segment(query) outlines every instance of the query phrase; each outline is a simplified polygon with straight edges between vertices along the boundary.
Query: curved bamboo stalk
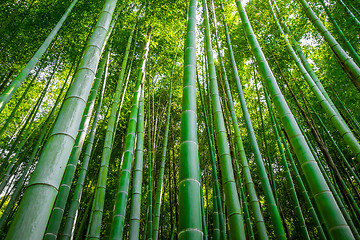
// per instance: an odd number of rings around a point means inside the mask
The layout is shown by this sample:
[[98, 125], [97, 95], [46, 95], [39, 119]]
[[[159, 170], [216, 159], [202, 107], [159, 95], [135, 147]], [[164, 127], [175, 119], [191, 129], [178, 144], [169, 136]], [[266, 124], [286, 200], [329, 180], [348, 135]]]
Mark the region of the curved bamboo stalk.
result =
[[343, 138], [350, 148], [354, 154], [356, 158], [360, 161], [360, 145], [355, 137], [336, 109], [334, 105], [332, 106], [322, 93], [309, 74], [304, 67], [291, 45], [290, 42], [281, 27], [274, 12], [272, 7], [271, 0], [268, 0], [274, 18], [281, 34], [285, 40], [288, 51], [298, 67], [302, 75], [310, 87], [319, 102], [321, 106], [327, 114], [334, 126]]
[[[284, 80], [297, 106], [309, 127], [320, 149], [323, 154], [328, 165], [332, 170], [333, 173], [335, 177], [335, 179], [341, 192], [343, 197], [346, 199], [347, 203], [348, 204], [353, 206], [358, 213], [359, 214], [360, 214], [360, 210], [354, 200], [352, 195], [350, 194], [349, 193], [348, 189], [343, 180], [343, 178], [340, 173], [335, 164], [327, 148], [316, 127], [313, 122], [313, 120], [309, 112], [309, 116], [307, 115], [301, 106], [294, 93], [291, 87], [288, 83], [286, 79], [284, 77]], [[304, 103], [307, 108], [307, 104], [305, 100], [304, 99]], [[299, 88], [300, 92], [301, 94], [301, 90]]]
[[207, 115], [206, 107], [204, 97], [203, 99], [202, 87], [198, 81], [199, 90], [201, 103], [205, 121], [205, 125], [207, 133], [210, 152], [210, 156], [211, 160], [212, 170], [214, 185], [214, 191], [213, 195], [216, 202], [214, 206], [214, 215], [215, 219], [214, 222], [214, 226], [216, 234], [215, 233], [215, 238], [220, 239], [226, 239], [225, 226], [223, 215], [221, 196], [218, 176], [216, 162], [216, 158], [215, 156], [216, 152], [213, 139], [213, 131], [212, 133], [209, 126], [210, 124]]
[[303, 65], [323, 95], [327, 100], [334, 110], [340, 115], [336, 107], [327, 93], [317, 76], [307, 59], [298, 42], [296, 41], [282, 16], [278, 8], [275, 0], [274, 1], [274, 6], [278, 14], [280, 19], [282, 22], [284, 26], [284, 30], [290, 39], [290, 41], [292, 45], [295, 49], [297, 53], [300, 58]]
[[358, 121], [357, 121], [353, 115], [353, 114], [346, 105], [340, 98], [336, 91], [333, 89], [332, 89], [335, 94], [336, 97], [340, 103], [342, 107], [346, 112], [349, 118], [350, 118], [354, 128], [355, 129], [357, 130], [359, 136], [360, 129], [360, 125]]
[[337, 23], [333, 16], [326, 5], [324, 1], [325, 0], [320, 0], [321, 3], [324, 8], [326, 13], [333, 24], [336, 30], [345, 43], [347, 47], [358, 66], [360, 66], [360, 57], [353, 47], [349, 40], [347, 38], [344, 33], [340, 27]]
[[153, 231], [153, 187], [152, 168], [153, 164], [152, 157], [153, 153], [152, 144], [152, 140], [153, 138], [154, 146], [154, 150], [156, 145], [155, 141], [155, 127], [156, 123], [154, 121], [154, 91], [152, 97], [153, 110], [151, 115], [151, 90], [150, 86], [153, 84], [150, 84], [150, 80], [149, 78], [148, 99], [148, 150], [147, 148], [148, 156], [148, 209], [148, 217], [146, 222], [146, 226], [148, 227], [149, 234], [148, 232], [148, 238], [145, 238], [151, 240], [153, 235], [152, 233]]
[[355, 86], [360, 92], [360, 69], [352, 59], [342, 48], [339, 44], [331, 34], [326, 28], [306, 1], [307, 0], [298, 0], [302, 6], [304, 11], [312, 23], [318, 30], [319, 32], [328, 43], [331, 48], [342, 64], [344, 69], [350, 74], [350, 79]]
[[341, 3], [340, 4], [344, 7], [346, 11], [358, 26], [360, 27], [360, 22], [357, 18], [348, 7], [345, 3], [344, 1], [340, 0], [337, 1]]
[[336, 239], [355, 239], [341, 212], [325, 180], [303, 135], [283, 95], [282, 94], [258, 42], [252, 28], [245, 11], [239, 0], [236, 1], [247, 37], [259, 66], [260, 71], [264, 79], [264, 83], [269, 91], [270, 95], [273, 99], [274, 104], [283, 123], [286, 131], [289, 136], [290, 141], [300, 162], [301, 167], [308, 181], [320, 211], [324, 218], [329, 228], [331, 235]]
[[318, 232], [320, 239], [325, 240], [329, 238], [330, 238], [330, 236], [327, 230], [326, 224], [323, 222], [323, 218], [321, 218], [321, 222], [316, 212], [307, 190], [298, 170], [287, 143], [283, 132], [280, 127], [280, 126], [276, 117], [274, 119], [278, 133], [280, 133], [281, 140], [284, 145], [286, 154], [288, 157], [290, 161], [291, 166], [295, 173], [296, 178], [295, 178], [297, 182], [300, 187], [302, 195], [305, 197], [305, 200], [309, 208], [310, 213], [316, 224], [316, 228]]
[[[354, 238], [358, 240], [360, 239], [360, 236], [351, 218], [349, 213], [346, 208], [343, 202], [343, 200], [338, 193], [337, 189], [335, 187], [332, 183], [323, 166], [321, 162], [316, 154], [314, 147], [311, 144], [309, 140], [301, 126], [299, 125], [301, 131], [311, 150], [316, 162], [317, 162], [320, 170], [323, 175], [325, 180], [337, 203], [346, 221], [354, 236], [352, 239], [354, 239]], [[319, 210], [321, 210], [320, 206], [319, 208], [318, 206]], [[309, 180], [308, 183], [309, 185]]]
[[30, 90], [41, 71], [45, 63], [43, 62], [39, 68], [37, 69], [36, 73], [30, 81], [24, 92], [20, 98], [17, 102], [15, 106], [10, 114], [7, 118], [5, 122], [0, 130], [0, 138], [6, 129], [7, 130], [8, 125], [14, 120], [13, 116], [17, 113], [20, 106], [23, 101], [28, 94], [29, 90]]
[[[56, 72], [59, 63], [60, 55], [57, 60], [57, 62], [47, 82], [38, 99], [29, 116], [29, 117], [25, 123], [23, 128], [19, 135], [21, 139], [19, 143], [15, 142], [17, 149], [14, 156], [13, 156], [9, 159], [8, 164], [5, 170], [5, 174], [0, 185], [0, 193], [2, 192], [5, 187], [8, 183], [8, 178], [9, 178], [16, 161], [18, 160], [18, 157], [25, 143], [29, 140], [30, 132], [32, 126], [35, 122], [35, 118], [44, 99], [44, 98], [53, 79], [53, 77]], [[9, 157], [13, 154], [11, 150], [8, 155]], [[22, 136], [22, 131], [26, 131], [25, 132], [24, 136]]]
[[78, 0], [73, 0], [72, 2], [52, 31], [50, 33], [43, 43], [34, 55], [23, 69], [7, 88], [4, 92], [0, 97], [0, 113], [1, 113], [7, 103], [11, 98], [16, 91], [21, 85], [22, 83], [27, 77], [30, 73], [30, 72], [35, 66], [39, 60], [45, 52], [60, 29], [68, 16], [74, 7]]
[[[215, 185], [216, 189], [215, 189], [218, 201], [217, 205], [218, 213], [219, 220], [220, 234], [221, 239], [226, 239], [226, 221], [224, 212], [223, 207], [223, 201], [221, 197], [222, 195], [220, 189], [221, 184], [219, 180], [217, 172], [216, 155], [215, 143], [214, 130], [214, 124], [212, 111], [211, 98], [210, 90], [209, 75], [207, 60], [206, 54], [203, 54], [204, 58], [204, 76], [206, 84], [207, 89], [203, 91], [205, 93], [208, 101], [206, 102], [203, 97], [203, 101], [205, 108], [205, 113], [207, 108], [209, 113], [208, 116], [208, 127], [209, 131], [208, 136], [209, 146], [211, 151], [210, 154], [213, 154], [211, 163], [214, 176]], [[204, 119], [207, 120], [207, 118]]]
[[[248, 162], [245, 153], [243, 149], [239, 148], [240, 159], [245, 178], [245, 183], [248, 190], [249, 195], [252, 208], [254, 212], [255, 223], [257, 230], [259, 238], [264, 239], [268, 239], [268, 235], [266, 229], [265, 223], [262, 215], [259, 202], [254, 185], [250, 171]], [[248, 130], [250, 137], [256, 141], [255, 136], [250, 117], [247, 107], [245, 99], [239, 77], [235, 59], [233, 52], [230, 38], [223, 7], [222, 2], [221, 3], [221, 7], [225, 32], [229, 54], [231, 62], [232, 70], [236, 83], [242, 110], [244, 115], [246, 126]], [[256, 151], [253, 149], [254, 153]]]
[[[61, 239], [64, 240], [70, 240], [73, 236], [73, 226], [75, 222], [75, 217], [77, 213], [81, 198], [83, 188], [87, 171], [91, 156], [92, 149], [93, 147], [96, 130], [102, 104], [104, 94], [106, 85], [106, 79], [104, 78], [103, 84], [102, 91], [99, 96], [96, 110], [91, 128], [90, 133], [89, 139], [85, 151], [84, 159], [82, 165], [74, 192], [69, 209]], [[108, 57], [104, 57], [105, 60]], [[106, 73], [105, 76], [106, 78]]]
[[277, 141], [278, 148], [280, 152], [284, 169], [285, 167], [287, 181], [290, 186], [290, 190], [292, 199], [295, 205], [295, 209], [297, 216], [298, 221], [300, 222], [300, 226], [304, 239], [310, 239], [310, 238], [306, 225], [299, 201], [296, 193], [295, 188], [290, 172], [286, 159], [285, 154], [283, 148], [281, 144], [279, 133], [277, 128], [276, 127], [275, 117], [272, 108], [268, 94], [265, 88], [264, 91], [266, 102], [269, 112], [271, 120]]
[[60, 103], [62, 98], [62, 94], [66, 86], [71, 74], [74, 64], [73, 64], [70, 70], [68, 75], [65, 80], [63, 85], [53, 107], [47, 118], [45, 122], [42, 126], [40, 136], [39, 136], [31, 154], [27, 161], [26, 166], [21, 177], [17, 183], [17, 185], [5, 210], [0, 219], [0, 231], [1, 231], [11, 210], [18, 199], [21, 190], [30, 169], [35, 160], [39, 150], [49, 134], [51, 129], [50, 127], [52, 123], [52, 119], [53, 115], [58, 115], [55, 112], [59, 103]]
[[330, 133], [326, 126], [321, 119], [319, 115], [314, 109], [312, 105], [309, 106], [312, 108], [314, 114], [315, 114], [321, 125], [324, 129], [326, 134], [329, 138], [333, 144], [336, 148], [345, 164], [348, 170], [353, 176], [358, 186], [360, 186], [360, 180], [358, 176], [354, 171], [352, 166], [349, 163], [341, 150], [334, 140], [332, 135]]

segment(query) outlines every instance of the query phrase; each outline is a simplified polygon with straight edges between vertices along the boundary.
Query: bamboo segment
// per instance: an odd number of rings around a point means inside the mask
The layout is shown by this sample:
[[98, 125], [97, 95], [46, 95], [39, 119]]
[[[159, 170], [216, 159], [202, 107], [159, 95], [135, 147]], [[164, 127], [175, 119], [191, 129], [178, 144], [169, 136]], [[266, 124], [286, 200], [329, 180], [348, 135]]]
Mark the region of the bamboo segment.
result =
[[[284, 238], [285, 236], [281, 221], [280, 216], [274, 197], [261, 155], [254, 131], [248, 111], [238, 73], [234, 56], [232, 50], [230, 39], [227, 28], [224, 16], [224, 23], [227, 42], [229, 50], [233, 73], [235, 77], [237, 88], [239, 94], [241, 105], [244, 115], [247, 129], [249, 133], [252, 149], [255, 155], [256, 166], [261, 177], [262, 186], [265, 192], [265, 196], [270, 207], [270, 213], [274, 222], [276, 233], [279, 238]], [[239, 148], [241, 156], [240, 158], [242, 162], [243, 168], [245, 172], [245, 177], [249, 190], [252, 203], [252, 206], [255, 211], [256, 226], [259, 232], [259, 236], [264, 239], [268, 238], [263, 218], [260, 209], [258, 201], [255, 190], [253, 184], [251, 174], [249, 170], [248, 163], [244, 151], [241, 151], [242, 148]]]
[[333, 104], [331, 106], [331, 100], [329, 101], [325, 97], [319, 88], [315, 83], [305, 68], [296, 54], [283, 30], [278, 21], [274, 12], [271, 4], [271, 0], [269, 0], [269, 5], [270, 5], [273, 16], [284, 39], [289, 52], [299, 69], [302, 75], [310, 87], [316, 97], [320, 103], [321, 106], [328, 115], [332, 122], [334, 126], [338, 131], [353, 152], [356, 158], [360, 161], [360, 145], [355, 137], [351, 131], [338, 112], [336, 108]]
[[214, 184], [213, 196], [214, 200], [214, 231], [216, 232], [215, 237], [217, 239], [226, 239], [225, 226], [223, 215], [221, 195], [220, 190], [217, 169], [215, 153], [216, 152], [214, 144], [213, 130], [211, 133], [209, 125], [210, 125], [207, 115], [206, 107], [205, 102], [202, 91], [203, 91], [199, 81], [198, 82], [199, 90], [202, 107], [203, 115], [204, 113], [205, 124], [210, 152], [211, 163], [212, 169], [212, 173]]
[[325, 3], [324, 0], [320, 0], [320, 1], [324, 8], [326, 13], [333, 24], [338, 33], [344, 41], [347, 47], [355, 61], [358, 66], [360, 66], [360, 57], [342, 30], [332, 15]]
[[344, 2], [343, 0], [339, 0], [337, 1], [341, 3], [340, 4], [344, 7], [346, 11], [357, 25], [360, 27], [360, 22], [357, 18], [347, 6]]
[[22, 188], [21, 188], [25, 181], [30, 168], [34, 162], [36, 156], [43, 143], [44, 143], [51, 129], [50, 126], [52, 125], [53, 121], [52, 117], [57, 115], [56, 111], [58, 106], [61, 101], [63, 96], [62, 94], [70, 77], [72, 71], [72, 67], [62, 87], [53, 107], [41, 129], [41, 133], [37, 140], [37, 142], [29, 158], [23, 173], [21, 177], [18, 182], [14, 192], [5, 210], [0, 219], [0, 230], [1, 232], [6, 220], [6, 219], [17, 199], [19, 195]]
[[175, 55], [174, 61], [171, 73], [169, 77], [170, 79], [169, 101], [168, 106], [166, 124], [165, 129], [164, 140], [162, 156], [160, 166], [160, 171], [158, 181], [157, 190], [155, 194], [155, 202], [154, 217], [153, 234], [152, 239], [154, 240], [158, 240], [159, 228], [160, 216], [161, 202], [163, 190], [163, 181], [165, 166], [166, 154], [168, 141], [168, 137], [170, 122], [171, 107], [172, 93], [172, 81], [176, 59], [177, 55]]
[[292, 199], [295, 204], [295, 209], [297, 216], [298, 221], [299, 221], [301, 226], [300, 226], [303, 236], [304, 239], [310, 239], [310, 238], [306, 225], [304, 217], [302, 213], [301, 207], [296, 193], [295, 188], [290, 172], [285, 156], [285, 154], [281, 144], [279, 133], [277, 128], [276, 127], [275, 117], [272, 108], [268, 94], [264, 88], [264, 92], [268, 109], [270, 114], [271, 120], [273, 125], [273, 129], [275, 133], [279, 150], [280, 151], [283, 165], [285, 168], [287, 181], [290, 186], [291, 195]]

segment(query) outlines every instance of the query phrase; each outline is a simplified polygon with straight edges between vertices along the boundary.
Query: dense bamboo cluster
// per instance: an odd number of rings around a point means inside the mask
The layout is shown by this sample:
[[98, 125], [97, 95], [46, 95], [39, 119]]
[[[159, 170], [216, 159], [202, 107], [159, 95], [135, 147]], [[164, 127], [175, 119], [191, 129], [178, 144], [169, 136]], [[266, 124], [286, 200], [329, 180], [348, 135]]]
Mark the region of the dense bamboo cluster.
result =
[[9, 240], [102, 239], [217, 239], [313, 239], [360, 240], [360, 113], [358, 109], [360, 101], [360, 2], [346, 0], [207, 0], [171, 1], [64, 0], [50, 1], [20, 0], [0, 4], [0, 174], [0, 238]]

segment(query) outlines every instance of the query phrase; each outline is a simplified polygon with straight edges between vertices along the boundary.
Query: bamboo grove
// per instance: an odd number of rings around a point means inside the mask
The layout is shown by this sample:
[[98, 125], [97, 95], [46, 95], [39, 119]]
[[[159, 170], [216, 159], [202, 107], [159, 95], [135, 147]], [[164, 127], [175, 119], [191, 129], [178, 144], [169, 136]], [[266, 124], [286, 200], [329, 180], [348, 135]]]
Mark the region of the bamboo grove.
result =
[[23, 239], [153, 239], [353, 239], [360, 240], [360, 94], [360, 2], [349, 0], [190, 0], [186, 1], [120, 0], [15, 0], [0, 2], [0, 239], [14, 240]]

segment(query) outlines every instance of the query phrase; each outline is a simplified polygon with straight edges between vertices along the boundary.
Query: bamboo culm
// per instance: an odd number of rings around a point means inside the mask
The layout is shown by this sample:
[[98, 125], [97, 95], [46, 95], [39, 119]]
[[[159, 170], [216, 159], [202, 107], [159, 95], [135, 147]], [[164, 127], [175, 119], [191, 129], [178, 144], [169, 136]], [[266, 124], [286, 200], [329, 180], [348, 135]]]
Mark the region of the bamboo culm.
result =
[[314, 94], [320, 103], [320, 104], [331, 120], [334, 126], [338, 131], [353, 152], [356, 158], [360, 161], [360, 145], [348, 126], [346, 124], [338, 112], [335, 106], [331, 106], [331, 102], [327, 100], [304, 67], [300, 60], [297, 56], [288, 39], [278, 21], [272, 7], [271, 0], [269, 0], [269, 4], [274, 18], [282, 36], [285, 39], [288, 50], [291, 56], [295, 62], [307, 83], [308, 83]]
[[140, 233], [140, 227], [141, 207], [142, 185], [143, 172], [144, 138], [144, 92], [143, 87], [139, 104], [139, 109], [137, 123], [136, 151], [135, 155], [133, 184], [131, 200], [130, 220], [129, 239], [139, 239]]
[[104, 144], [100, 166], [100, 168], [93, 204], [96, 208], [92, 209], [89, 222], [88, 233], [87, 237], [99, 238], [103, 211], [107, 177], [108, 177], [108, 168], [114, 140], [115, 135], [114, 131], [116, 124], [118, 107], [122, 90], [123, 81], [125, 74], [126, 68], [134, 31], [134, 27], [129, 36], [122, 64], [121, 70], [119, 78], [117, 82], [115, 93], [111, 107], [109, 120], [107, 126]]
[[173, 66], [171, 72], [169, 76], [170, 80], [169, 99], [166, 122], [164, 138], [163, 149], [160, 166], [159, 178], [158, 179], [157, 189], [155, 195], [154, 221], [153, 230], [153, 234], [152, 239], [154, 240], [158, 240], [160, 218], [161, 202], [163, 190], [163, 182], [165, 166], [167, 148], [170, 122], [171, 107], [172, 93], [172, 80], [175, 66], [177, 58], [177, 55], [175, 55]]
[[178, 211], [183, 214], [179, 214], [178, 231], [178, 236], [179, 240], [191, 239], [195, 240], [199, 240], [203, 239], [201, 211], [200, 178], [200, 168], [198, 156], [197, 121], [196, 86], [196, 12], [197, 0], [189, 0], [186, 36], [184, 48], [184, 68], [182, 96], [182, 105], [180, 147], [179, 174], [178, 186], [179, 200], [179, 206]]
[[203, 0], [203, 9], [205, 29], [205, 41], [206, 49], [205, 49], [208, 61], [208, 65], [210, 81], [210, 88], [211, 100], [214, 118], [216, 138], [216, 144], [218, 148], [219, 159], [222, 175], [223, 186], [228, 216], [230, 238], [237, 239], [246, 239], [242, 211], [236, 185], [228, 141], [226, 134], [224, 118], [222, 112], [216, 74], [214, 60], [212, 50], [210, 34], [210, 27], [207, 7], [206, 0]]
[[[68, 198], [75, 173], [77, 165], [83, 146], [90, 122], [93, 110], [94, 110], [95, 102], [97, 94], [102, 82], [106, 84], [107, 69], [109, 62], [109, 56], [110, 52], [107, 51], [100, 62], [94, 82], [84, 111], [77, 136], [67, 165], [64, 174], [59, 190], [58, 195], [55, 201], [53, 209], [48, 223], [46, 232], [43, 239], [46, 240], [56, 240], [65, 209]], [[102, 80], [104, 75], [104, 82]]]
[[328, 43], [331, 48], [342, 64], [345, 70], [351, 75], [350, 79], [357, 89], [360, 91], [360, 69], [352, 59], [343, 49], [340, 45], [326, 28], [309, 5], [306, 0], [298, 0], [301, 4], [305, 13], [308, 17], [312, 23], [318, 30], [323, 37]]
[[[58, 192], [58, 189], [78, 131], [81, 119], [86, 103], [95, 75], [101, 54], [101, 50], [103, 46], [108, 30], [117, 0], [106, 0], [95, 29], [86, 49], [78, 71], [65, 99], [63, 105], [55, 122], [54, 127], [45, 145], [36, 168], [31, 178], [28, 186], [21, 201], [15, 217], [7, 234], [6, 239], [41, 239], [45, 231], [48, 220], [50, 216], [51, 210]], [[72, 122], [67, 120], [72, 118]], [[57, 147], [61, 144], [62, 148]]]
[[151, 36], [151, 26], [147, 34], [147, 38], [145, 42], [141, 59], [139, 63], [139, 68], [137, 78], [135, 85], [135, 90], [134, 95], [132, 101], [132, 105], [124, 144], [125, 148], [123, 155], [122, 160], [121, 170], [119, 180], [119, 186], [115, 203], [110, 235], [109, 239], [113, 240], [118, 239], [122, 239], [123, 235], [123, 231], [125, 220], [125, 214], [127, 202], [129, 186], [130, 184], [130, 175], [132, 167], [132, 163], [133, 153], [135, 141], [135, 137], [137, 121], [137, 117], [139, 108], [139, 102], [142, 91], [143, 85], [144, 85], [143, 80], [145, 76], [145, 69], [149, 48]]
[[7, 88], [4, 92], [0, 97], [0, 113], [1, 113], [7, 103], [11, 98], [16, 91], [21, 85], [24, 80], [25, 80], [47, 49], [58, 32], [62, 26], [68, 16], [74, 7], [78, 0], [73, 0], [64, 14], [54, 28], [34, 55], [23, 69]]

